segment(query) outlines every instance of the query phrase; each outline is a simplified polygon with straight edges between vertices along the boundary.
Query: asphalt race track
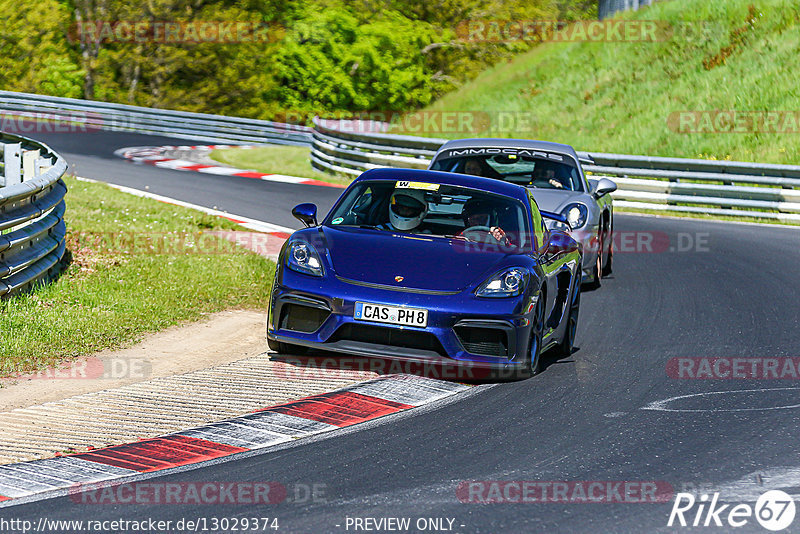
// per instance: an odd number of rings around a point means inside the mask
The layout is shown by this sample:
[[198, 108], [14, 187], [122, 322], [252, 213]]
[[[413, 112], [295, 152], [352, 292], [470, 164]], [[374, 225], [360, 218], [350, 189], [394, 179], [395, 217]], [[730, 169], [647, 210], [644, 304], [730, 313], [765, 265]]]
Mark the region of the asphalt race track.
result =
[[291, 207], [301, 202], [312, 201], [317, 203], [321, 213], [326, 213], [341, 193], [341, 189], [315, 186], [273, 182], [241, 177], [212, 175], [201, 173], [160, 169], [147, 165], [136, 165], [113, 154], [116, 149], [135, 146], [186, 145], [208, 145], [208, 142], [152, 136], [129, 133], [116, 133], [95, 131], [87, 133], [60, 133], [36, 132], [30, 136], [45, 143], [65, 157], [70, 166], [70, 172], [80, 176], [143, 190], [156, 194], [227, 212], [292, 228], [303, 227], [291, 214]]
[[[1, 509], [0, 517], [27, 519], [158, 519], [226, 517], [278, 517], [281, 532], [353, 532], [352, 518], [408, 517], [413, 524], [420, 518], [450, 518], [456, 532], [632, 532], [675, 531], [666, 525], [674, 499], [661, 503], [467, 503], [458, 500], [457, 489], [463, 481], [651, 481], [677, 492], [692, 488], [751, 496], [735, 502], [751, 502], [768, 488], [800, 493], [800, 459], [798, 455], [800, 382], [795, 379], [676, 379], [674, 357], [765, 358], [798, 356], [800, 315], [797, 292], [800, 233], [797, 229], [699, 221], [616, 215], [618, 238], [614, 272], [597, 291], [584, 292], [575, 352], [570, 358], [548, 362], [542, 374], [528, 380], [485, 387], [452, 403], [386, 419], [281, 450], [160, 477], [149, 482], [278, 481], [290, 488], [324, 484], [324, 498], [270, 505], [78, 505], [72, 495]], [[340, 191], [323, 187], [303, 186], [136, 166], [112, 156], [113, 149], [127, 146], [185, 143], [136, 135], [95, 134], [98, 142], [38, 135], [76, 165], [80, 174], [149, 191], [295, 228], [288, 207], [305, 200], [317, 202], [324, 213]], [[739, 531], [763, 531], [754, 518]]]

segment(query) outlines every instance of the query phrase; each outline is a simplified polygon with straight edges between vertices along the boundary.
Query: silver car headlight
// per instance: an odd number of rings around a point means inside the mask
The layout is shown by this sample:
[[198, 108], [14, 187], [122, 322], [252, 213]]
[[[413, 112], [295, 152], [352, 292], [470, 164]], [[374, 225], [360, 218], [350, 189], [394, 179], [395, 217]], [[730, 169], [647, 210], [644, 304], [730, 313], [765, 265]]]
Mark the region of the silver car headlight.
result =
[[286, 259], [286, 265], [291, 269], [298, 272], [315, 276], [323, 276], [323, 269], [321, 260], [319, 255], [315, 248], [310, 244], [304, 241], [298, 240], [294, 240], [289, 243]]
[[574, 203], [567, 205], [561, 213], [566, 217], [571, 229], [576, 229], [586, 225], [588, 214], [588, 209], [584, 204], [578, 203]]

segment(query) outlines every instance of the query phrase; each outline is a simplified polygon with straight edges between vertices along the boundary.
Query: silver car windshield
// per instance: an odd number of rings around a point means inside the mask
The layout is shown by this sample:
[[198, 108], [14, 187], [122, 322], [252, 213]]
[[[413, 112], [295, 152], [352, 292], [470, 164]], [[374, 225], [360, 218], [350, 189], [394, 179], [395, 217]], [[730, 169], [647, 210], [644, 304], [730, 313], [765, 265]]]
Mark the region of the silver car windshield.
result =
[[546, 158], [500, 154], [492, 155], [472, 155], [437, 159], [430, 169], [435, 170], [480, 176], [502, 180], [531, 187], [550, 189], [560, 189], [572, 191], [582, 191], [583, 187], [581, 182], [579, 170], [570, 159], [558, 154], [551, 154]]

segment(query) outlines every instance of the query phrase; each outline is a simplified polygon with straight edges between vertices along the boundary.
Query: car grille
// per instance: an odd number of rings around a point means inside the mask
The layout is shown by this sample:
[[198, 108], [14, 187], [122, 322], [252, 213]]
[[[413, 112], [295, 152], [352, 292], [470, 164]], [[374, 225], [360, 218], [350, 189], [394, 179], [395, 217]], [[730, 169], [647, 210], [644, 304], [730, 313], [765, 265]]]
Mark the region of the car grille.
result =
[[281, 308], [281, 315], [279, 324], [279, 328], [282, 329], [306, 333], [314, 332], [320, 328], [323, 323], [330, 315], [330, 311], [318, 308], [292, 303], [284, 303]]
[[508, 357], [508, 336], [505, 330], [497, 328], [491, 328], [468, 326], [455, 326], [454, 330], [465, 350], [473, 354], [489, 356]]
[[448, 355], [435, 335], [427, 332], [412, 330], [388, 328], [361, 324], [347, 323], [336, 331], [329, 341], [334, 342], [342, 340], [400, 347], [412, 349], [432, 351], [444, 356]]
[[388, 285], [354, 280], [342, 277], [337, 274], [336, 278], [343, 282], [359, 286], [408, 293], [436, 295], [455, 295], [461, 292], [457, 290], [455, 291], [432, 290]]

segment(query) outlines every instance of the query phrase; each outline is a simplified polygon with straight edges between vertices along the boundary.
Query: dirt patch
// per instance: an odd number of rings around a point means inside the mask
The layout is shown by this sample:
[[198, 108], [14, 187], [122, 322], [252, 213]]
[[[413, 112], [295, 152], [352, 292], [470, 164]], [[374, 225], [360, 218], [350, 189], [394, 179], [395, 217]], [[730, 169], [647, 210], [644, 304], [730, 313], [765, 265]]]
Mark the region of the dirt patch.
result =
[[0, 412], [61, 400], [76, 395], [115, 388], [156, 378], [208, 368], [267, 352], [265, 333], [266, 311], [235, 310], [215, 313], [196, 323], [173, 327], [149, 337], [132, 347], [120, 350], [101, 352], [87, 358], [82, 358], [58, 369], [51, 369], [21, 378], [0, 380]]

